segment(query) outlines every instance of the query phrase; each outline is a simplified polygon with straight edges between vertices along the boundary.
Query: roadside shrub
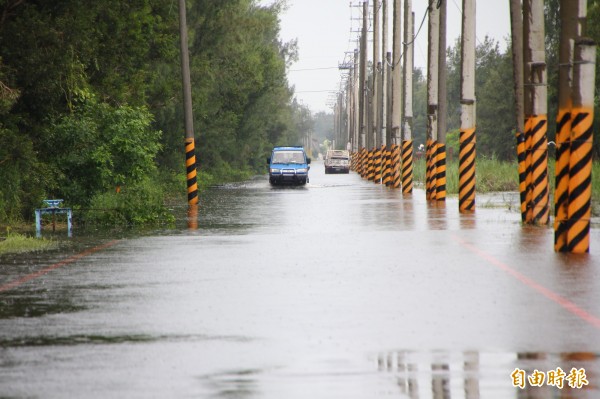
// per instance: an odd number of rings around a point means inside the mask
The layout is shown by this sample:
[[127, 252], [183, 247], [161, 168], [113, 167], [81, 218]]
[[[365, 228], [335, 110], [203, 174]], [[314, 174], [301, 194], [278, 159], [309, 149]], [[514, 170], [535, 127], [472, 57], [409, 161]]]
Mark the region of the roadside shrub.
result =
[[89, 209], [82, 209], [82, 222], [86, 224], [112, 226], [140, 226], [173, 224], [175, 219], [164, 204], [165, 193], [160, 186], [152, 178], [147, 178], [140, 182], [129, 186], [123, 186], [119, 192], [111, 190], [94, 195], [91, 201]]

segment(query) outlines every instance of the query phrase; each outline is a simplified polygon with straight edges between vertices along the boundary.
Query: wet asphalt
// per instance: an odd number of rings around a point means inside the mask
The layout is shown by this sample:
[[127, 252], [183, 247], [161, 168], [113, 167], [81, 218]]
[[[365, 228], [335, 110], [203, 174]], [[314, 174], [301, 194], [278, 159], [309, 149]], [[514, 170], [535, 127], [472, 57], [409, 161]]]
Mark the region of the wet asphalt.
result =
[[[172, 208], [178, 219], [176, 227], [141, 233], [77, 233], [62, 249], [43, 254], [0, 256], [0, 398], [434, 398], [600, 398], [600, 228], [593, 226], [590, 255], [554, 254], [552, 228], [522, 227], [515, 193], [478, 196], [476, 214], [460, 215], [456, 198], [450, 196], [445, 204], [428, 203], [420, 188], [411, 196], [363, 180], [355, 174], [324, 175], [322, 163], [314, 161], [306, 187], [271, 187], [264, 175], [243, 183], [215, 186], [202, 195], [196, 228], [189, 228], [185, 205]], [[588, 384], [578, 388], [558, 388], [550, 385], [513, 387], [513, 370], [552, 372], [559, 367], [567, 373], [584, 368]]]

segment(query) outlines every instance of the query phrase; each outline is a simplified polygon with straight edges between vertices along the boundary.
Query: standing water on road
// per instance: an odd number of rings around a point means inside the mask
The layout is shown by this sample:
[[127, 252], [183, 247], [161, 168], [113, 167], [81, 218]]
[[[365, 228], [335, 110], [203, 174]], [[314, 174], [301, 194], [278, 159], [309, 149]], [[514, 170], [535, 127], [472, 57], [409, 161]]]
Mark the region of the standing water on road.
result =
[[266, 177], [212, 188], [201, 197], [197, 229], [188, 229], [185, 206], [174, 210], [179, 216], [177, 228], [140, 236], [76, 241], [68, 251], [0, 257], [0, 397], [15, 398], [423, 398], [598, 398], [600, 381], [600, 231], [592, 228], [592, 253], [583, 257], [552, 252], [552, 229], [523, 227], [509, 194], [479, 199], [476, 214], [460, 215], [456, 199], [449, 198], [446, 204], [426, 203], [424, 191], [418, 190], [411, 196], [362, 180], [356, 174], [324, 175], [322, 163], [314, 162], [307, 186], [271, 187]]

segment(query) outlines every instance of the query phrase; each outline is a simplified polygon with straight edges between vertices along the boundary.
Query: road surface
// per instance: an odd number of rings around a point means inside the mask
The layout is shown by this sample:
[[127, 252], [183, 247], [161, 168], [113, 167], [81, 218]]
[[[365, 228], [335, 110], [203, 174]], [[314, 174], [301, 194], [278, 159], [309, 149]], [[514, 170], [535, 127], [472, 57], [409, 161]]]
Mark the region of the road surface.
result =
[[[552, 252], [553, 231], [548, 228], [521, 227], [515, 194], [479, 196], [475, 215], [459, 215], [456, 198], [449, 198], [445, 206], [426, 202], [424, 191], [417, 189], [412, 197], [362, 180], [356, 175], [324, 175], [322, 163], [314, 162], [307, 187], [271, 188], [264, 176], [242, 183], [212, 188], [202, 196], [197, 229], [187, 229], [184, 206], [173, 210], [179, 215], [177, 228], [141, 234], [78, 237], [77, 229], [71, 246], [51, 253], [0, 257], [0, 398], [437, 398], [600, 398], [600, 230], [592, 229], [592, 253], [582, 257]], [[559, 368], [565, 372], [562, 379], [555, 378]]]

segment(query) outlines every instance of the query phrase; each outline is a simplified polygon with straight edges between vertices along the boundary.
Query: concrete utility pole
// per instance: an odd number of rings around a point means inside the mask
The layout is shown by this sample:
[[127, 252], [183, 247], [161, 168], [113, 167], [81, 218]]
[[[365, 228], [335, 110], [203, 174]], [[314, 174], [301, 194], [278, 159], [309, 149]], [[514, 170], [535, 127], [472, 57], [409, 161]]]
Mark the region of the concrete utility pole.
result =
[[[574, 65], [572, 127], [570, 142], [569, 182], [567, 247], [569, 252], [578, 253], [589, 253], [590, 240], [591, 198], [592, 188], [591, 183], [593, 136], [594, 102], [595, 92], [596, 45], [592, 39], [582, 37], [576, 41], [575, 46]], [[585, 22], [585, 12], [583, 20]]]
[[517, 150], [519, 181], [519, 187], [521, 207], [521, 214], [522, 222], [526, 222], [526, 163], [524, 122], [525, 118], [524, 113], [524, 105], [523, 38], [523, 22], [521, 0], [510, 0], [511, 36], [513, 68], [513, 78], [515, 105], [515, 133], [517, 144]]
[[195, 148], [195, 141], [193, 123], [192, 101], [191, 90], [191, 83], [189, 61], [189, 54], [186, 15], [186, 4], [185, 0], [179, 0], [180, 47], [181, 57], [182, 82], [183, 88], [184, 105], [185, 139], [186, 164], [187, 174], [187, 182], [188, 204], [193, 205], [197, 205], [198, 201], [197, 173], [196, 167]]
[[437, 147], [435, 157], [436, 181], [436, 201], [445, 201], [446, 197], [446, 141], [447, 119], [447, 95], [446, 46], [446, 25], [447, 1], [443, 0], [440, 5], [439, 16], [439, 25], [438, 82], [438, 104]]
[[353, 79], [353, 72], [354, 66], [350, 69], [346, 86], [346, 96], [346, 134], [345, 141], [341, 149], [351, 151], [352, 149], [351, 145], [352, 141], [353, 129], [353, 109], [352, 111], [353, 103], [354, 84]]
[[412, 11], [412, 0], [405, 0], [404, 29], [404, 63], [403, 67], [404, 71], [403, 80], [403, 111], [402, 134], [402, 175], [401, 177], [403, 194], [412, 194], [413, 184], [413, 154], [414, 148], [412, 136], [413, 118], [413, 80], [414, 60], [413, 56], [414, 52], [414, 14]]
[[391, 73], [391, 79], [390, 83], [391, 89], [391, 94], [388, 99], [389, 103], [388, 128], [389, 145], [391, 142], [391, 159], [390, 166], [391, 180], [389, 184], [392, 188], [401, 188], [400, 135], [401, 109], [402, 103], [402, 71], [400, 65], [402, 54], [401, 19], [401, 0], [394, 0], [393, 11], [392, 44]]
[[387, 127], [387, 81], [388, 61], [387, 57], [388, 49], [388, 0], [381, 0], [382, 18], [382, 24], [381, 55], [382, 63], [380, 87], [380, 118], [381, 140], [380, 138], [381, 145], [391, 144], [387, 141], [387, 133], [386, 135]]
[[359, 53], [358, 49], [354, 49], [354, 58], [353, 81], [353, 126], [354, 124], [353, 136], [352, 151], [356, 153], [359, 149], [360, 122], [359, 109], [359, 72], [360, 66], [359, 57]]
[[380, 90], [379, 85], [381, 77], [380, 74], [381, 69], [380, 46], [380, 20], [379, 16], [380, 8], [380, 0], [373, 0], [373, 69], [372, 92], [372, 112], [371, 117], [373, 129], [372, 133], [373, 135], [370, 148], [378, 148], [381, 144], [380, 129], [381, 131], [380, 108]]
[[476, 120], [475, 77], [475, 42], [476, 36], [475, 19], [476, 13], [475, 0], [463, 0], [463, 9], [461, 43], [461, 116], [459, 170], [459, 212], [471, 212], [475, 210], [475, 149], [476, 138], [475, 134]]
[[[392, 139], [393, 144], [400, 144], [400, 130], [402, 99], [402, 70], [400, 66], [402, 51], [401, 22], [402, 15], [401, 12], [401, 0], [394, 0], [393, 31], [393, 54], [392, 89], [392, 113], [391, 117]], [[412, 0], [404, 0], [408, 2]]]
[[359, 84], [359, 99], [360, 131], [360, 136], [359, 145], [361, 149], [366, 148], [368, 144], [366, 140], [367, 132], [367, 111], [368, 103], [366, 100], [367, 92], [366, 94], [367, 66], [367, 42], [368, 20], [368, 2], [363, 2], [363, 24], [361, 34], [360, 63]]
[[392, 52], [388, 51], [386, 54], [386, 111], [385, 113], [386, 117], [386, 127], [385, 131], [386, 143], [389, 147], [393, 144], [392, 127], [393, 88], [392, 78], [393, 70], [393, 61]]
[[555, 192], [554, 198], [555, 204], [555, 220], [554, 224], [555, 234], [555, 251], [564, 253], [567, 249], [569, 177], [570, 139], [572, 125], [573, 65], [575, 45], [575, 40], [583, 35], [585, 21], [587, 0], [561, 0], [560, 9], [561, 30], [560, 35], [559, 60], [559, 82], [556, 142]]
[[426, 199], [431, 200], [436, 200], [436, 183], [435, 156], [437, 149], [438, 98], [438, 83], [439, 71], [438, 67], [439, 57], [439, 10], [434, 1], [429, 8], [429, 13], [428, 24], [429, 28], [428, 37], [428, 71], [427, 88], [428, 112], [427, 129], [428, 149], [426, 159], [427, 167], [426, 176]]
[[523, 0], [524, 34], [524, 66], [526, 134], [526, 166], [528, 171], [526, 180], [528, 188], [526, 195], [527, 206], [526, 223], [545, 225], [549, 220], [549, 193], [547, 161], [547, 76], [545, 57], [544, 4], [543, 0]]

